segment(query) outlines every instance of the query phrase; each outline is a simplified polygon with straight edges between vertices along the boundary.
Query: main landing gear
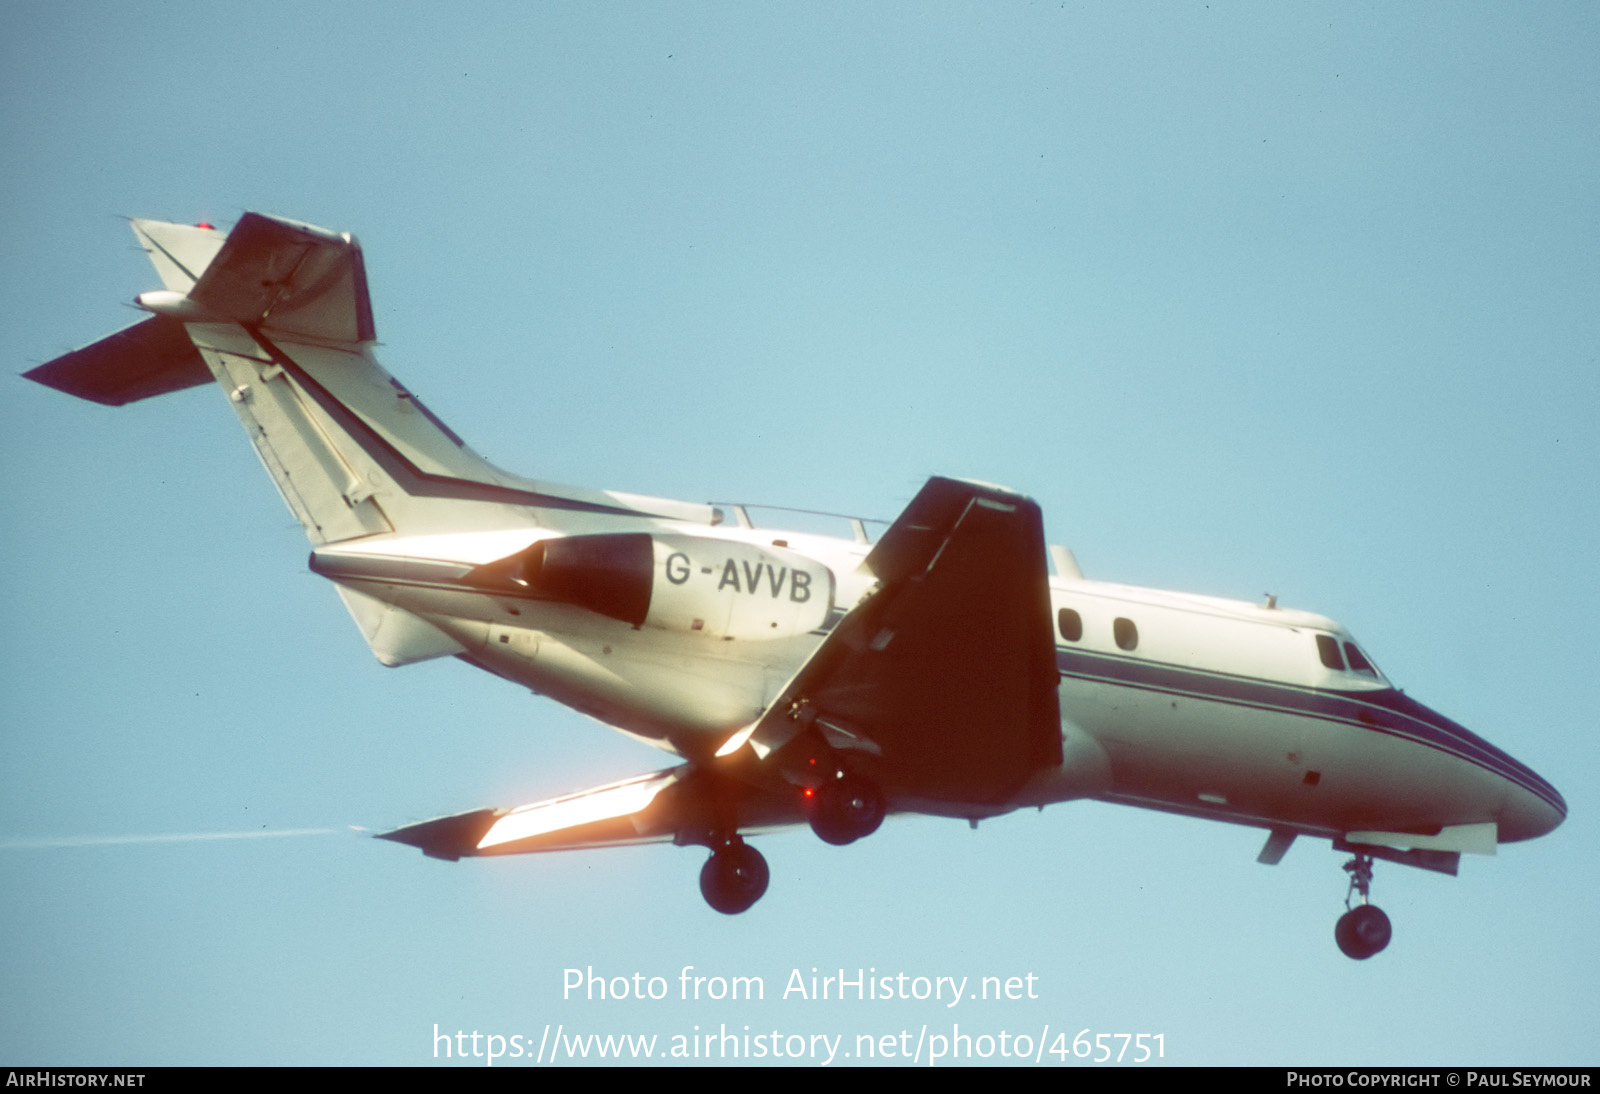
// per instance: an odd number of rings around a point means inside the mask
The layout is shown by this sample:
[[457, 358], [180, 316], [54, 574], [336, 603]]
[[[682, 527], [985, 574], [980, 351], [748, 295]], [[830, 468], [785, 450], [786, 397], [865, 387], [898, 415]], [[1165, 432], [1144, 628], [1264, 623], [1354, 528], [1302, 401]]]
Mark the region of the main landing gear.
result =
[[1345, 955], [1356, 960], [1365, 960], [1380, 952], [1389, 944], [1392, 934], [1390, 920], [1382, 910], [1368, 902], [1372, 874], [1373, 858], [1369, 855], [1358, 852], [1343, 868], [1351, 876], [1346, 899], [1347, 911], [1337, 920], [1335, 931], [1336, 943]]
[[763, 855], [734, 834], [715, 849], [700, 871], [700, 885], [703, 897], [712, 908], [724, 914], [733, 915], [746, 911], [766, 892], [771, 874]]
[[[885, 798], [874, 781], [842, 770], [833, 757], [811, 757], [808, 766], [834, 773], [804, 793], [804, 811], [813, 830], [826, 843], [845, 846], [876, 831], [886, 816]], [[713, 909], [727, 915], [738, 915], [753, 906], [767, 890], [770, 874], [765, 858], [739, 836], [733, 814], [721, 816], [689, 842], [704, 843], [712, 852], [700, 871], [700, 886], [703, 897]]]
[[886, 809], [882, 794], [870, 780], [845, 773], [840, 773], [807, 794], [806, 802], [808, 821], [819, 838], [832, 845], [846, 845], [875, 832], [884, 819]]

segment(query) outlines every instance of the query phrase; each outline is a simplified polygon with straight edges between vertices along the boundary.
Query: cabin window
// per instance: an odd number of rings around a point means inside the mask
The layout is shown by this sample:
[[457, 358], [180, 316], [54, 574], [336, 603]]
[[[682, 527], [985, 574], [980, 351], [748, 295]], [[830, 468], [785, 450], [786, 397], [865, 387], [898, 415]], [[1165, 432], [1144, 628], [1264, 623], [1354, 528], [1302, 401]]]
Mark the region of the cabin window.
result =
[[1321, 662], [1326, 668], [1336, 671], [1344, 671], [1345, 667], [1344, 661], [1340, 654], [1338, 642], [1331, 636], [1318, 634], [1316, 638], [1316, 643]]
[[1376, 677], [1377, 673], [1374, 667], [1356, 646], [1352, 643], [1346, 642], [1344, 648], [1351, 670]]
[[1077, 642], [1083, 637], [1083, 626], [1080, 613], [1074, 609], [1063, 608], [1058, 611], [1058, 626], [1061, 637], [1066, 641]]
[[1130, 619], [1118, 617], [1114, 620], [1113, 631], [1114, 638], [1118, 647], [1126, 651], [1132, 651], [1138, 646], [1138, 634], [1136, 626]]

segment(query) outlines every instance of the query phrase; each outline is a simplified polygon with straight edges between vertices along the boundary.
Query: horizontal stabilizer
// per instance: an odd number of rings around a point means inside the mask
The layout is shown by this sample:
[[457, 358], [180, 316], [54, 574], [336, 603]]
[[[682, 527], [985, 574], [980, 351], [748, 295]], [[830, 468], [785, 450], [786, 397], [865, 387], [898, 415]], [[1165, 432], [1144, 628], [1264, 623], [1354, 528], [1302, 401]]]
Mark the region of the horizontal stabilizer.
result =
[[246, 213], [228, 235], [221, 249], [189, 293], [189, 300], [210, 314], [250, 325], [258, 325], [282, 334], [343, 343], [372, 342], [376, 337], [362, 254], [353, 237], [257, 213]]
[[186, 294], [199, 279], [223, 245], [226, 235], [208, 225], [189, 225], [134, 218], [130, 223], [141, 245], [148, 255], [167, 289]]
[[118, 406], [209, 382], [211, 374], [180, 321], [157, 315], [25, 373], [26, 378], [72, 395], [105, 405]]

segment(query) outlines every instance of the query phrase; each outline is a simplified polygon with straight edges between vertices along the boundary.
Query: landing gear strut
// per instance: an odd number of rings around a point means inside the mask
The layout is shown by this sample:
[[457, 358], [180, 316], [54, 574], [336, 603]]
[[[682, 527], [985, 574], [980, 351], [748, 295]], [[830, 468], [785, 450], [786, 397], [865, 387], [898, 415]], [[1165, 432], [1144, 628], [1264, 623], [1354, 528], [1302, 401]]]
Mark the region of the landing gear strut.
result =
[[872, 782], [857, 776], [842, 774], [836, 778], [828, 781], [811, 793], [807, 801], [808, 820], [814, 832], [825, 842], [835, 845], [846, 845], [875, 832], [882, 822], [886, 811], [882, 794]]
[[1345, 955], [1356, 960], [1365, 960], [1382, 951], [1388, 944], [1392, 935], [1392, 928], [1388, 917], [1382, 910], [1368, 902], [1372, 876], [1373, 861], [1372, 856], [1358, 852], [1343, 868], [1351, 876], [1346, 899], [1347, 910], [1337, 921], [1335, 931], [1336, 943]]
[[726, 915], [735, 915], [748, 910], [765, 892], [768, 886], [770, 874], [765, 858], [735, 834], [717, 847], [701, 869], [700, 884], [703, 897], [712, 908]]

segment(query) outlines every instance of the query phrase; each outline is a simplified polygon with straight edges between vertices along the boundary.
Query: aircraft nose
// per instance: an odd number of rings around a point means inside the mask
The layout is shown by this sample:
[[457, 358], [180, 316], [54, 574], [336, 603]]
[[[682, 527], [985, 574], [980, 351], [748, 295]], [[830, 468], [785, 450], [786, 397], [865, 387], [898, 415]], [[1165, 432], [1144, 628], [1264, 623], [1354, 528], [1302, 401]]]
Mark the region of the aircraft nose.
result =
[[1557, 828], [1567, 816], [1567, 804], [1559, 792], [1543, 777], [1493, 744], [1446, 717], [1398, 691], [1387, 695], [1384, 705], [1412, 720], [1407, 723], [1426, 735], [1431, 743], [1467, 762], [1480, 773], [1473, 797], [1474, 808], [1484, 808], [1497, 823], [1499, 842], [1506, 843], [1536, 838]]
[[1535, 775], [1536, 784], [1532, 787], [1518, 783], [1508, 795], [1498, 820], [1500, 842], [1512, 842], [1536, 838], [1552, 831], [1566, 819], [1567, 806], [1563, 797], [1545, 780]]

